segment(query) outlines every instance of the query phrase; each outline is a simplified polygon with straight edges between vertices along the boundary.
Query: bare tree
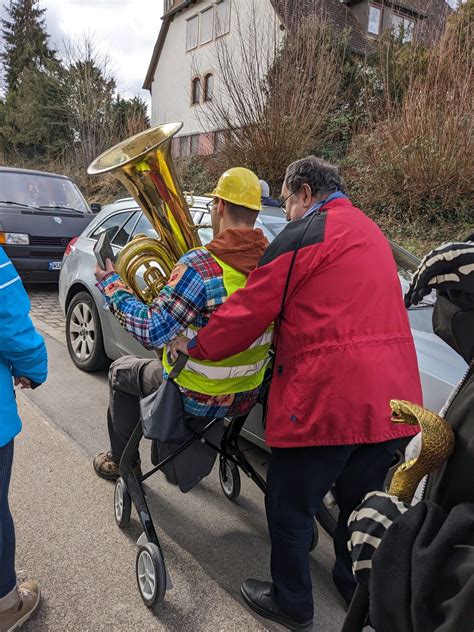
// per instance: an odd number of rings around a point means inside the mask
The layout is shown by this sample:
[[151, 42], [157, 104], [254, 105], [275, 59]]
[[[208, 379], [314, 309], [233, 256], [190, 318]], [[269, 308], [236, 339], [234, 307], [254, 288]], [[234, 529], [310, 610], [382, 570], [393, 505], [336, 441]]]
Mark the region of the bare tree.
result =
[[65, 42], [63, 58], [65, 67], [64, 80], [67, 85], [67, 91], [68, 97], [64, 105], [68, 112], [71, 126], [74, 131], [74, 137], [73, 148], [78, 164], [85, 166], [99, 154], [110, 146], [113, 139], [114, 121], [113, 103], [116, 90], [116, 83], [111, 68], [111, 63], [109, 57], [101, 52], [91, 36], [87, 35], [78, 40]]
[[284, 37], [276, 21], [265, 21], [254, 0], [250, 6], [251, 15], [246, 20], [239, 10], [234, 13], [236, 22], [234, 30], [238, 39], [222, 38], [216, 42], [215, 64], [217, 79], [215, 93], [212, 100], [201, 105], [200, 112], [203, 127], [221, 131], [218, 137], [217, 155], [219, 166], [246, 165], [274, 185], [281, 183], [287, 164], [312, 150], [325, 138], [328, 116], [336, 102], [341, 81], [345, 52], [345, 47], [338, 44], [330, 27], [320, 16], [312, 16], [302, 21], [298, 30]]

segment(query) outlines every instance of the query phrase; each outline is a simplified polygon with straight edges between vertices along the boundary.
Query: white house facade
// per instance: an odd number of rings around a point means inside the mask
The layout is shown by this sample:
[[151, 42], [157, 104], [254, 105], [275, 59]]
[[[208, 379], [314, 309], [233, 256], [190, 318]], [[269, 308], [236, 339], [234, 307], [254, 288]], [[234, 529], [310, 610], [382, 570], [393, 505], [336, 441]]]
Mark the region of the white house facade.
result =
[[173, 153], [180, 156], [211, 153], [219, 140], [218, 132], [206, 118], [206, 109], [217, 95], [225, 100], [226, 96], [221, 85], [218, 67], [218, 46], [225, 46], [227, 51], [236, 49], [235, 63], [239, 63], [238, 53], [241, 43], [240, 33], [249, 28], [249, 20], [261, 20], [266, 23], [280, 24], [270, 0], [203, 0], [170, 2], [165, 0], [165, 14], [152, 61], [145, 85], [151, 92], [151, 124], [156, 125], [171, 121], [183, 121], [183, 127], [173, 147]]
[[[316, 15], [331, 23], [334, 28], [349, 33], [349, 46], [355, 53], [364, 54], [372, 48], [384, 30], [390, 29], [407, 41], [418, 39], [428, 44], [437, 37], [444, 27], [446, 17], [450, 10], [445, 0], [165, 0], [162, 23], [143, 87], [151, 92], [151, 124], [155, 125], [173, 121], [183, 121], [183, 128], [173, 144], [174, 156], [183, 156], [212, 153], [219, 144], [223, 130], [219, 130], [208, 115], [212, 110], [212, 101], [217, 99], [231, 110], [232, 106], [219, 70], [219, 52], [224, 48], [237, 68], [242, 62], [242, 45], [246, 33], [263, 33], [256, 44], [259, 57], [259, 72], [263, 75], [271, 57], [265, 54], [265, 45], [273, 47], [275, 36], [280, 40], [285, 32], [297, 29], [303, 18]], [[269, 41], [268, 33], [273, 37], [273, 43]]]

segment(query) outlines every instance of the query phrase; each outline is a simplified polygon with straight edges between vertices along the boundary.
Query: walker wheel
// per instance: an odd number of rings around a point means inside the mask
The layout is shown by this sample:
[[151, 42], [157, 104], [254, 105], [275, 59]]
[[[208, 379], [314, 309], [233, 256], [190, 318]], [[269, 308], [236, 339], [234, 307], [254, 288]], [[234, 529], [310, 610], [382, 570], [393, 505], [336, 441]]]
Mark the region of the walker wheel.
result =
[[233, 461], [221, 457], [219, 471], [219, 476], [221, 487], [225, 496], [231, 501], [235, 501], [240, 494], [241, 488], [241, 480], [239, 470]]
[[126, 527], [130, 522], [131, 510], [131, 498], [123, 479], [120, 478], [116, 481], [114, 493], [114, 514], [117, 525], [122, 529]]
[[151, 608], [163, 601], [166, 590], [166, 572], [163, 555], [159, 547], [155, 543], [148, 542], [145, 544], [141, 545], [137, 553], [136, 562], [136, 577], [139, 591], [142, 599], [147, 607]]

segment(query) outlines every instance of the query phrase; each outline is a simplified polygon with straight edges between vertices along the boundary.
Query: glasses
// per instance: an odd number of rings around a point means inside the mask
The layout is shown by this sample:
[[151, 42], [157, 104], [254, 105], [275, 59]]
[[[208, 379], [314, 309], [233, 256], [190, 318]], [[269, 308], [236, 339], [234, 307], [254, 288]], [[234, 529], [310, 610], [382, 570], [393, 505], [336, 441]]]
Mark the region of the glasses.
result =
[[280, 207], [286, 214], [286, 204], [287, 200], [295, 193], [292, 192], [284, 199], [280, 202]]
[[216, 198], [212, 198], [214, 199], [209, 200], [206, 204], [207, 211], [210, 213], [215, 202]]

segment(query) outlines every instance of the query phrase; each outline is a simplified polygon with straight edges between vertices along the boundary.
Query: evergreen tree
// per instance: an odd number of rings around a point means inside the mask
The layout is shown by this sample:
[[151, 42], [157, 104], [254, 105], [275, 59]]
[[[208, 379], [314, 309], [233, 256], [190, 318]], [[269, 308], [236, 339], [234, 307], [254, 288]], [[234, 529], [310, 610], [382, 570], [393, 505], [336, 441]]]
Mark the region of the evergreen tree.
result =
[[7, 92], [18, 89], [21, 83], [21, 76], [24, 71], [32, 69], [43, 70], [52, 62], [56, 62], [56, 52], [49, 47], [48, 36], [46, 31], [44, 14], [46, 10], [39, 7], [39, 0], [10, 0], [9, 5], [5, 7], [9, 19], [2, 19], [1, 21], [4, 50], [0, 56], [4, 64], [5, 80]]

